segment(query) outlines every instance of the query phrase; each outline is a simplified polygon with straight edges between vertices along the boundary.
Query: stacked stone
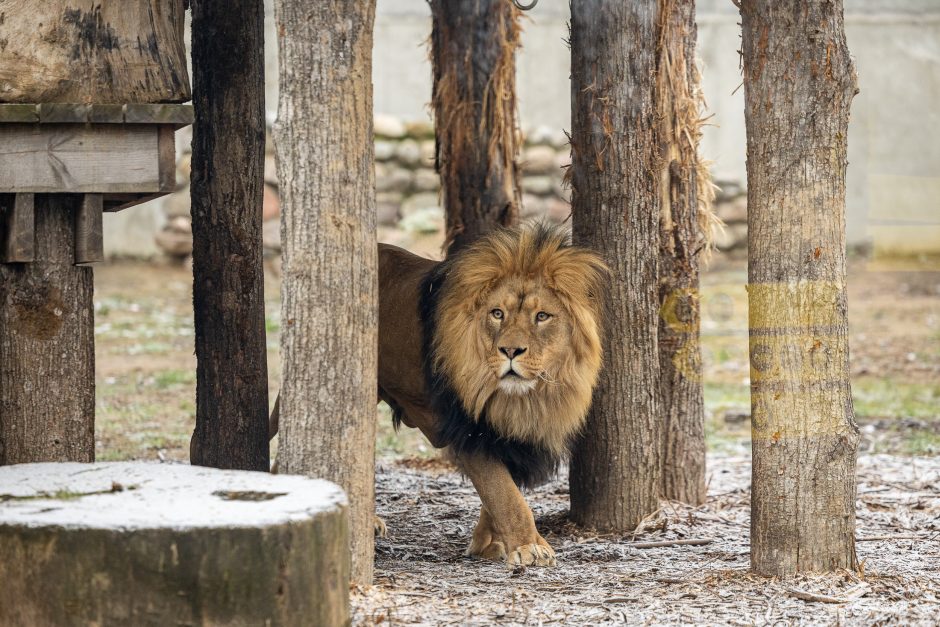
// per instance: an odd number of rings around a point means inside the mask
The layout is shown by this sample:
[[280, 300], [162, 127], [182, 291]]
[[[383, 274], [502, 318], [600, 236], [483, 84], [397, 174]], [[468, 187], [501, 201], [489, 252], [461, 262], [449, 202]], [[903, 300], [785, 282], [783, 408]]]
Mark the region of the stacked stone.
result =
[[[375, 145], [376, 202], [378, 223], [387, 235], [391, 231], [416, 234], [441, 232], [444, 227], [440, 180], [435, 168], [435, 148], [434, 129], [430, 122], [406, 122], [392, 116], [378, 115], [374, 119]], [[521, 213], [522, 219], [546, 219], [559, 224], [570, 217], [570, 191], [563, 183], [564, 172], [570, 163], [570, 153], [566, 135], [561, 131], [540, 126], [528, 133], [519, 161], [523, 192]], [[178, 144], [185, 147], [178, 162], [178, 190], [163, 203], [168, 222], [156, 236], [157, 245], [171, 257], [186, 258], [192, 253], [189, 180], [190, 172], [189, 135], [178, 138]], [[266, 254], [280, 253], [279, 228], [279, 205], [273, 147], [268, 143], [265, 162], [264, 239]]]
[[[413, 232], [439, 232], [443, 227], [443, 212], [440, 194], [440, 179], [434, 168], [435, 146], [433, 126], [428, 122], [407, 123], [390, 116], [380, 115], [375, 118], [376, 189], [378, 221], [381, 226]], [[529, 134], [519, 163], [523, 174], [523, 204], [521, 213], [523, 218], [545, 218], [558, 222], [564, 221], [570, 215], [570, 193], [563, 185], [564, 172], [571, 160], [564, 132], [538, 127]]]
[[715, 208], [717, 214], [724, 224], [724, 228], [717, 231], [715, 238], [716, 247], [721, 251], [747, 250], [747, 192], [740, 183], [732, 181], [715, 181], [715, 182], [719, 189], [716, 193]]

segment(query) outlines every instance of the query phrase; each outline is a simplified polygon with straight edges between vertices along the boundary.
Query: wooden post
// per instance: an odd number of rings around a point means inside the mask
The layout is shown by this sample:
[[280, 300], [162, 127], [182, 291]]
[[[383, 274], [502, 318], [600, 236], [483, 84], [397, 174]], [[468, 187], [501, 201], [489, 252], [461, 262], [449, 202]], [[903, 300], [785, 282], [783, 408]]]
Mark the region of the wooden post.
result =
[[[94, 460], [94, 369], [93, 278], [91, 269], [74, 266], [102, 259], [101, 212], [167, 192], [172, 161], [157, 127], [187, 123], [188, 107], [150, 104], [184, 102], [190, 95], [183, 35], [184, 0], [125, 0], [108, 3], [75, 3], [68, 0], [3, 0], [0, 5], [0, 186], [3, 208], [0, 232], [5, 234], [0, 262], [0, 464], [50, 460]], [[160, 117], [141, 126], [138, 113]]]
[[0, 465], [41, 461], [94, 461], [94, 412], [95, 406], [93, 284], [92, 269], [75, 266], [73, 224], [82, 200], [81, 196], [64, 194], [36, 196], [35, 256], [31, 264], [0, 264]]
[[262, 254], [262, 208], [265, 125], [264, 111], [263, 8], [262, 0], [192, 0], [192, 37], [195, 115], [191, 177], [194, 293], [197, 369], [196, 426], [191, 443], [191, 462], [198, 465], [265, 471], [269, 469], [267, 377]]
[[663, 441], [660, 409], [657, 331], [659, 317], [660, 167], [662, 146], [655, 105], [656, 67], [659, 15], [657, 0], [641, 0], [625, 3], [596, 0], [571, 1], [572, 174], [573, 234], [575, 243], [601, 252], [613, 275], [606, 296], [605, 364], [583, 434], [574, 448], [570, 468], [571, 517], [580, 524], [606, 530], [629, 531], [659, 506]]
[[315, 476], [333, 480], [346, 491], [350, 504], [350, 530], [353, 583], [371, 586], [374, 556], [374, 468], [378, 298], [372, 90], [372, 40], [375, 0], [277, 0], [280, 90], [275, 139], [282, 206], [283, 249], [282, 320], [283, 387], [280, 402], [279, 466], [282, 472]]
[[441, 177], [445, 208], [447, 253], [451, 254], [498, 226], [511, 226], [518, 221], [521, 199], [520, 173], [516, 161], [519, 150], [515, 89], [515, 55], [521, 32], [519, 11], [507, 0], [483, 0], [475, 2], [456, 2], [452, 0], [431, 0], [432, 15], [431, 57], [433, 68], [433, 105], [436, 136], [436, 168]]
[[851, 102], [857, 91], [856, 73], [846, 42], [842, 0], [746, 0], [741, 2], [743, 77], [747, 142], [748, 207], [748, 289], [752, 443], [751, 568], [760, 575], [785, 577], [801, 571], [828, 571], [857, 568], [855, 545], [856, 457], [859, 433], [855, 420], [850, 380], [846, 283], [845, 206], [848, 126]]
[[35, 223], [34, 210], [34, 193], [17, 193], [11, 198], [9, 194], [5, 195], [8, 199], [4, 202], [0, 199], [0, 234], [6, 233], [6, 239], [2, 244], [3, 248], [0, 252], [0, 263], [20, 263], [31, 262], [34, 258]]
[[85, 194], [76, 212], [74, 232], [75, 242], [75, 264], [79, 265], [104, 261], [103, 237], [103, 196], [99, 194]]

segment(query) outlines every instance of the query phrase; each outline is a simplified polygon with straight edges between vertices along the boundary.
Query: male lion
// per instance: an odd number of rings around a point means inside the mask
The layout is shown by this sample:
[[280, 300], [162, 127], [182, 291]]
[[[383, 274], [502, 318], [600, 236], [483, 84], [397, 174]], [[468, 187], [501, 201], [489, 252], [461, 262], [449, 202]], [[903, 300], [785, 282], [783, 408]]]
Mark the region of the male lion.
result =
[[527, 487], [544, 482], [554, 473], [584, 421], [602, 362], [600, 293], [607, 270], [601, 259], [590, 251], [568, 245], [565, 233], [557, 228], [541, 225], [494, 231], [443, 262], [430, 261], [393, 246], [379, 244], [379, 397], [393, 409], [395, 423], [419, 428], [436, 448], [447, 447], [457, 465], [470, 478], [483, 504], [467, 554], [514, 564], [555, 565], [554, 551], [535, 529], [534, 517], [517, 486]]
[[[595, 253], [568, 245], [565, 233], [559, 228], [539, 225], [494, 231], [441, 263], [422, 258], [394, 246], [379, 243], [379, 341], [378, 396], [392, 408], [395, 424], [419, 428], [435, 447], [446, 448], [460, 469], [470, 478], [483, 503], [467, 554], [514, 564], [554, 566], [554, 551], [536, 530], [533, 515], [518, 488], [541, 484], [554, 474], [585, 419], [602, 362], [600, 293], [607, 268]], [[277, 433], [278, 408], [276, 403], [270, 434]]]

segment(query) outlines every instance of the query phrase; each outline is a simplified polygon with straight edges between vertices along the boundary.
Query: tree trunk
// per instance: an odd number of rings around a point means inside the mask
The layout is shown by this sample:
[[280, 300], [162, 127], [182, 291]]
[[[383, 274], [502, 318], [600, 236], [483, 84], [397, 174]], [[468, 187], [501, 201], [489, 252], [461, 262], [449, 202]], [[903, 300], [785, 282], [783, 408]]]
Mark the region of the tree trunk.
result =
[[656, 57], [659, 13], [656, 0], [616, 3], [599, 0], [572, 0], [571, 7], [572, 152], [573, 226], [575, 243], [599, 250], [613, 271], [606, 299], [605, 364], [583, 436], [574, 448], [570, 472], [571, 516], [577, 523], [605, 530], [630, 530], [659, 506], [663, 439], [659, 414], [658, 295], [661, 143], [656, 107]]
[[75, 2], [68, 0], [0, 0], [0, 102], [33, 103], [120, 103], [185, 102], [191, 98], [183, 35], [185, 9], [183, 0], [122, 0], [118, 2]]
[[284, 328], [282, 334], [283, 381], [280, 402], [279, 462], [282, 472], [323, 477], [342, 485], [349, 498], [353, 582], [370, 585], [373, 571], [374, 459], [377, 378], [377, 272], [372, 89], [372, 36], [375, 0], [326, 0], [312, 4], [304, 0], [280, 0], [275, 3], [279, 37], [280, 102], [275, 134], [282, 207], [283, 276], [282, 295]]
[[855, 72], [845, 42], [842, 0], [743, 0], [741, 7], [742, 21], [748, 181], [749, 309], [753, 450], [751, 544], [751, 566], [757, 573], [782, 577], [800, 571], [857, 567], [854, 545], [855, 465], [858, 433], [850, 394], [845, 281], [845, 213], [846, 137], [850, 104], [856, 90]]
[[441, 177], [446, 219], [446, 245], [448, 254], [453, 253], [498, 226], [511, 226], [518, 221], [521, 196], [518, 168], [515, 161], [519, 150], [516, 120], [515, 73], [515, 51], [519, 44], [519, 11], [508, 0], [477, 0], [473, 2], [455, 2], [451, 0], [431, 0], [432, 20], [431, 54], [433, 69], [433, 103], [436, 131], [436, 168]]
[[696, 29], [694, 0], [661, 0], [658, 72], [658, 104], [661, 116], [664, 160], [661, 169], [661, 263], [659, 344], [661, 411], [664, 418], [663, 497], [696, 505], [704, 503], [706, 495], [704, 413], [700, 343], [699, 272], [701, 254], [710, 244], [713, 216], [710, 205], [714, 195], [709, 172], [698, 153], [704, 105], [699, 74], [695, 64]]
[[175, 464], [110, 463], [102, 464], [31, 464], [0, 469], [0, 625], [133, 625], [332, 626], [349, 625], [349, 569], [345, 499], [338, 487], [325, 481], [242, 472], [228, 472]]
[[195, 114], [191, 179], [195, 329], [197, 365], [197, 403], [196, 426], [191, 444], [191, 462], [198, 465], [264, 471], [269, 469], [267, 378], [262, 255], [262, 207], [265, 125], [264, 111], [263, 38], [264, 9], [262, 0], [241, 0], [236, 4], [214, 0], [192, 0], [192, 40]]
[[[0, 264], [0, 465], [45, 461], [93, 461], [95, 454], [94, 434], [95, 384], [93, 273], [91, 268], [74, 266], [74, 220], [83, 196], [62, 194], [35, 196], [35, 256], [33, 262], [20, 264]], [[8, 211], [14, 195], [2, 195], [3, 211]]]

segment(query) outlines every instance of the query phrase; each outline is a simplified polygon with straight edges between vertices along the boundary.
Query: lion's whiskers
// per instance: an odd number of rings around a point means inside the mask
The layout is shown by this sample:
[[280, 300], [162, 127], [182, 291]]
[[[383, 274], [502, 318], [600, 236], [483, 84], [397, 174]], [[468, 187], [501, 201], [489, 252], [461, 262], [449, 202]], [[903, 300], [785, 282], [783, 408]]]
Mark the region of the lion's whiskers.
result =
[[554, 379], [549, 377], [546, 371], [540, 371], [537, 376], [540, 379], [551, 385], [561, 385]]

